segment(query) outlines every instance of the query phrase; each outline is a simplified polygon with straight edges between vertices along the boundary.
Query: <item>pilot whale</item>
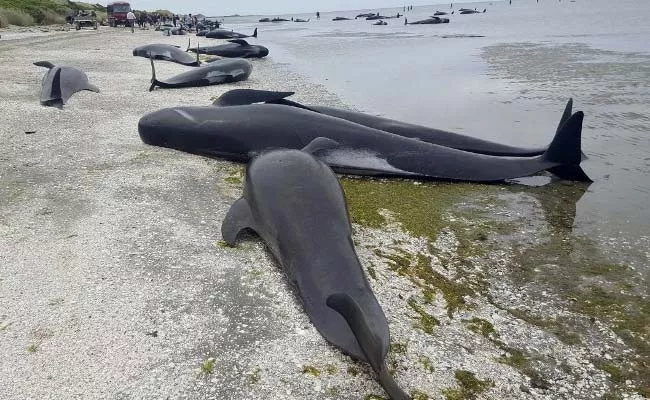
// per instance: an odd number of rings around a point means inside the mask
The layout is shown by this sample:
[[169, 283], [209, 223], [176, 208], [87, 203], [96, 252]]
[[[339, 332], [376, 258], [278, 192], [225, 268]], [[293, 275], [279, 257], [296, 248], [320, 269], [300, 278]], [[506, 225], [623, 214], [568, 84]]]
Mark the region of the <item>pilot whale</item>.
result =
[[242, 39], [233, 39], [227, 41], [230, 43], [221, 45], [196, 48], [188, 48], [188, 50], [196, 53], [212, 55], [223, 57], [234, 58], [238, 57], [245, 58], [261, 58], [267, 56], [269, 52], [268, 48], [260, 45], [251, 45], [246, 41]]
[[250, 37], [257, 37], [258, 32], [256, 27], [252, 35], [247, 35], [236, 32], [223, 29], [214, 29], [206, 33], [205, 36], [206, 38], [221, 39], [234, 39]]
[[200, 66], [201, 64], [198, 58], [175, 46], [167, 44], [150, 44], [137, 47], [133, 51], [133, 56], [137, 56], [147, 58], [151, 58], [159, 60], [169, 61], [188, 66]]
[[306, 312], [319, 332], [326, 340], [352, 357], [369, 363], [377, 374], [381, 384], [393, 400], [406, 400], [410, 397], [401, 390], [388, 371], [385, 360], [390, 344], [389, 326], [382, 309], [372, 291], [360, 264], [352, 240], [352, 231], [344, 194], [337, 178], [330, 168], [303, 150], [275, 150], [261, 154], [252, 160], [246, 172], [243, 196], [233, 204], [226, 216], [221, 228], [224, 241], [233, 245], [240, 231], [247, 229], [255, 231], [262, 239], [296, 286]]
[[150, 59], [152, 70], [152, 76], [150, 90], [151, 91], [157, 86], [164, 88], [176, 88], [206, 86], [239, 81], [246, 80], [252, 71], [252, 66], [250, 62], [244, 59], [237, 58], [235, 59], [224, 59], [215, 61], [182, 73], [172, 77], [164, 81], [157, 81], [153, 59]]
[[[526, 148], [510, 146], [456, 133], [375, 116], [363, 113], [330, 107], [311, 105], [304, 105], [285, 99], [295, 92], [279, 92], [250, 89], [233, 89], [223, 94], [214, 101], [213, 105], [218, 106], [244, 105], [258, 103], [264, 103], [280, 104], [302, 108], [343, 119], [372, 128], [438, 145], [476, 153], [499, 156], [524, 157], [541, 156], [548, 148]], [[573, 101], [569, 98], [556, 130], [556, 134], [572, 114]]]
[[74, 93], [79, 91], [86, 90], [98, 93], [99, 89], [94, 85], [90, 83], [86, 74], [81, 70], [75, 67], [63, 65], [55, 65], [48, 61], [37, 61], [34, 65], [48, 68], [48, 73], [43, 77], [40, 99], [40, 103], [45, 106], [51, 106], [59, 108], [63, 107]]
[[559, 130], [548, 148], [542, 155], [533, 157], [504, 157], [473, 153], [442, 146], [368, 127], [342, 119], [300, 108], [274, 104], [254, 104], [250, 105], [222, 107], [175, 107], [163, 109], [143, 116], [139, 121], [138, 128], [141, 139], [148, 144], [168, 147], [193, 153], [225, 158], [237, 161], [248, 161], [252, 154], [275, 148], [300, 149], [317, 139], [327, 138], [338, 144], [315, 155], [338, 172], [362, 175], [404, 177], [457, 181], [494, 182], [531, 175], [547, 170], [563, 179], [585, 181], [590, 181], [579, 165], [581, 161], [581, 136], [583, 113], [578, 111], [568, 119]]

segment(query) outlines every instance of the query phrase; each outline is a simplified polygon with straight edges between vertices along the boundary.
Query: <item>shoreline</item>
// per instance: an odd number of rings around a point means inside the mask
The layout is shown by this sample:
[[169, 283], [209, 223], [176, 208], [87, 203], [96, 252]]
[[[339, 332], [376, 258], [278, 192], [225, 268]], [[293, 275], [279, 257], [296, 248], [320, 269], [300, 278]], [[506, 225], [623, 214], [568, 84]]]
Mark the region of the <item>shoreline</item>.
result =
[[[135, 397], [285, 399], [370, 399], [385, 395], [366, 365], [354, 362], [324, 341], [308, 320], [285, 276], [257, 238], [245, 238], [234, 248], [220, 246], [220, 225], [231, 203], [240, 196], [244, 166], [141, 144], [136, 123], [144, 113], [179, 104], [202, 104], [232, 88], [296, 90], [295, 101], [350, 108], [334, 94], [271, 58], [256, 61], [249, 81], [210, 87], [148, 92], [150, 69], [146, 60], [131, 55], [132, 48], [152, 41], [185, 45], [188, 37], [165, 37], [155, 32], [100, 29], [96, 32], [71, 32], [53, 37], [31, 36], [22, 42], [1, 40], [0, 104], [6, 112], [2, 133], [0, 207], [0, 304], [0, 386], [6, 388], [5, 398]], [[650, 313], [643, 314], [647, 294], [634, 292], [645, 284], [629, 269], [599, 251], [598, 246], [572, 231], [576, 203], [585, 189], [566, 184], [551, 188], [372, 180], [343, 177], [342, 181], [354, 226], [354, 240], [362, 264], [389, 322], [393, 344], [388, 362], [400, 386], [418, 398], [565, 398], [585, 399], [617, 395], [640, 399], [650, 374], [634, 363]], [[44, 70], [30, 64], [38, 59], [81, 66], [102, 93], [77, 92], [62, 111], [40, 106], [37, 98]], [[157, 74], [162, 77], [185, 70], [183, 66], [158, 61]], [[601, 291], [589, 291], [600, 281]]]

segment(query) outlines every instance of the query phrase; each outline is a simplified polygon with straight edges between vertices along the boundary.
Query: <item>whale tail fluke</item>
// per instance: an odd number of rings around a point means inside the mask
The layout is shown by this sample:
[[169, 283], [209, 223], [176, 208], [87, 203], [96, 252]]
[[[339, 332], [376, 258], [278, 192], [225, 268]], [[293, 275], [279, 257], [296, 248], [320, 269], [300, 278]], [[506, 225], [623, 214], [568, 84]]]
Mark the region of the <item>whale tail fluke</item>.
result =
[[253, 37], [257, 38], [258, 36], [258, 30], [256, 27], [252, 36]]
[[553, 140], [546, 151], [542, 156], [543, 159], [560, 164], [548, 170], [562, 179], [577, 181], [592, 182], [579, 165], [582, 160], [581, 141], [582, 126], [584, 114], [581, 110], [567, 119], [557, 131]]
[[403, 391], [389, 373], [384, 360], [386, 350], [383, 349], [382, 340], [373, 330], [366, 314], [353, 297], [344, 293], [336, 293], [329, 296], [326, 301], [328, 306], [339, 313], [345, 319], [358, 342], [367, 360], [378, 375], [379, 382], [388, 394], [392, 400], [411, 400], [410, 396]]

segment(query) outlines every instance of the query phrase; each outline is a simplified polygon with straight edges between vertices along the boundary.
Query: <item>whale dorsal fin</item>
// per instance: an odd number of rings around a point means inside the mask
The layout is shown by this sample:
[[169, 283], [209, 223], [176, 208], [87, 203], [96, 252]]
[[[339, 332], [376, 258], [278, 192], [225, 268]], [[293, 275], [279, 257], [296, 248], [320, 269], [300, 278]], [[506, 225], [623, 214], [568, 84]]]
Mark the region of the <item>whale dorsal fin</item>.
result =
[[249, 46], [249, 44], [246, 40], [240, 39], [231, 39], [233, 40], [228, 40], [228, 42], [235, 43], [244, 46]]
[[281, 100], [294, 94], [294, 92], [282, 92], [248, 89], [234, 89], [223, 94], [213, 102], [213, 105], [218, 106], [224, 106], [247, 105], [256, 103], [271, 102]]
[[327, 150], [339, 147], [340, 143], [332, 139], [324, 137], [317, 137], [311, 141], [308, 145], [301, 149], [302, 151], [313, 155], [318, 152], [323, 150]]
[[254, 221], [250, 207], [246, 199], [242, 197], [235, 202], [231, 207], [228, 212], [221, 227], [222, 237], [225, 242], [230, 245], [234, 245], [238, 235], [241, 231], [248, 228], [255, 230]]

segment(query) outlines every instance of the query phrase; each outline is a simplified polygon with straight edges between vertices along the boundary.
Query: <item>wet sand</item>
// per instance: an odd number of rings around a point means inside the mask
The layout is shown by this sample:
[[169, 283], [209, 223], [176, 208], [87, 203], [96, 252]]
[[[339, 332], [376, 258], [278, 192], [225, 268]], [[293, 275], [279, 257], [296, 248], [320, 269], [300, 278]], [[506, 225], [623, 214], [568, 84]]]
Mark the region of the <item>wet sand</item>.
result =
[[[0, 42], [0, 104], [3, 111], [0, 142], [0, 381], [4, 398], [76, 398], [364, 399], [383, 394], [369, 368], [346, 357], [325, 342], [309, 322], [285, 276], [256, 237], [246, 238], [234, 249], [220, 243], [220, 225], [231, 203], [241, 195], [243, 166], [142, 144], [137, 133], [137, 120], [147, 112], [172, 105], [209, 104], [210, 99], [234, 87], [297, 91], [296, 101], [346, 107], [337, 96], [271, 58], [253, 61], [255, 69], [248, 82], [195, 89], [149, 91], [150, 69], [147, 60], [131, 56], [132, 48], [145, 43], [164, 42], [185, 46], [188, 37], [164, 37], [156, 32], [102, 28], [99, 32], [68, 33]], [[354, 240], [364, 268], [389, 321], [393, 345], [388, 361], [398, 383], [417, 398], [563, 398], [588, 399], [619, 395], [638, 398], [649, 390], [647, 284], [624, 258], [574, 231], [575, 205], [587, 189], [583, 186], [563, 183], [541, 188], [506, 185], [445, 184], [342, 178], [355, 228]], [[76, 93], [63, 110], [39, 106], [38, 97], [44, 69], [30, 65], [37, 59], [80, 66], [102, 93]], [[157, 74], [162, 78], [187, 69], [179, 65], [158, 61]]]

